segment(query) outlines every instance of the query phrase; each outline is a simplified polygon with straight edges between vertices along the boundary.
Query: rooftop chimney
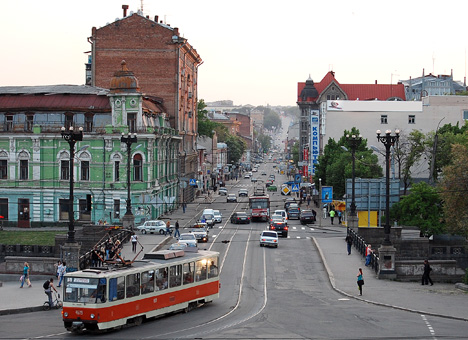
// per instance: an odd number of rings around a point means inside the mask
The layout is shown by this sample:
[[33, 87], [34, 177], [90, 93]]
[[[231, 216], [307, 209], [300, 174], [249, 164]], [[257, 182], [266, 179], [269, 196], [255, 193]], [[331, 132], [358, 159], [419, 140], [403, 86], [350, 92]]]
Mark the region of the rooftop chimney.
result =
[[157, 24], [158, 22], [158, 18], [157, 14], [154, 18], [154, 20]]
[[122, 5], [123, 13], [123, 17], [126, 17], [127, 15], [127, 11], [129, 7], [128, 5]]

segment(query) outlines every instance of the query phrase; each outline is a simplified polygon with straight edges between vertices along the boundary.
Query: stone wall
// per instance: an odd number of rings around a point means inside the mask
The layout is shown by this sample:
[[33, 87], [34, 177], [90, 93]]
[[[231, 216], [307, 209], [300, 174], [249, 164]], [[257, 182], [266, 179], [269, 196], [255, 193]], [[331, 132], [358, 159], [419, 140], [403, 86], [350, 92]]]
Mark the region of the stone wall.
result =
[[30, 275], [50, 275], [55, 276], [55, 269], [54, 264], [57, 264], [58, 259], [54, 257], [32, 257], [10, 256], [6, 256], [5, 259], [5, 274], [18, 274], [18, 278], [22, 275], [23, 271], [24, 263], [28, 262], [30, 269]]
[[[432, 270], [430, 276], [434, 282], [450, 282], [452, 283], [461, 282], [465, 272], [457, 266], [457, 260], [429, 260]], [[424, 268], [423, 261], [415, 260], [396, 260], [395, 263], [397, 275], [397, 279], [403, 281], [421, 281]]]

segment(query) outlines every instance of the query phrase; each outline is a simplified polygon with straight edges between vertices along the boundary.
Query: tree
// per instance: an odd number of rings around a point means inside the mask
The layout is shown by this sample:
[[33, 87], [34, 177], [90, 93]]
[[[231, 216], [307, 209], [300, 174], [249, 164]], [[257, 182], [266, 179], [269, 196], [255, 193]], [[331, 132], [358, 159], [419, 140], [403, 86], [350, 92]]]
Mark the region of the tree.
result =
[[393, 220], [398, 220], [400, 225], [417, 226], [421, 232], [427, 235], [439, 234], [444, 232], [443, 215], [443, 209], [441, 197], [436, 188], [432, 187], [423, 181], [412, 186], [410, 194], [404, 197], [397, 203], [392, 206], [390, 213], [390, 218]]
[[[346, 140], [346, 135], [359, 135], [359, 130], [353, 127], [351, 131], [344, 131], [343, 137], [337, 142], [330, 138], [324, 149], [323, 155], [319, 156], [318, 163], [316, 168], [315, 183], [318, 188], [318, 179], [321, 178], [323, 185], [333, 186], [334, 197], [341, 199], [345, 193], [345, 186], [346, 178], [352, 178], [352, 169], [351, 146]], [[357, 148], [355, 154], [356, 159], [355, 164], [355, 177], [368, 178], [378, 178], [383, 176], [382, 168], [378, 164], [378, 158], [371, 150], [367, 148], [367, 140], [363, 139]], [[344, 146], [349, 152], [345, 152], [340, 146]]]
[[269, 151], [271, 147], [271, 137], [262, 133], [260, 133], [257, 138], [259, 143], [260, 143], [262, 150], [264, 153]]
[[444, 203], [443, 209], [446, 222], [446, 228], [448, 232], [459, 235], [468, 236], [468, 203], [466, 196], [468, 189], [468, 147], [464, 145], [454, 144], [451, 152], [452, 158], [451, 163], [443, 168], [443, 178], [440, 182], [439, 186]]
[[225, 140], [223, 141], [227, 144], [228, 148], [228, 162], [231, 164], [238, 164], [239, 161], [244, 153], [246, 148], [246, 144], [245, 142], [241, 137], [232, 135], [229, 134]]
[[277, 113], [268, 108], [263, 108], [264, 112], [264, 128], [269, 130], [273, 129], [273, 127], [277, 129], [281, 127], [281, 119]]
[[198, 128], [198, 135], [201, 136], [206, 136], [211, 138], [213, 137], [213, 133], [212, 131], [221, 126], [222, 126], [222, 124], [215, 122], [213, 122], [207, 117], [208, 111], [205, 109], [207, 105], [205, 103], [203, 99], [200, 99], [197, 106]]

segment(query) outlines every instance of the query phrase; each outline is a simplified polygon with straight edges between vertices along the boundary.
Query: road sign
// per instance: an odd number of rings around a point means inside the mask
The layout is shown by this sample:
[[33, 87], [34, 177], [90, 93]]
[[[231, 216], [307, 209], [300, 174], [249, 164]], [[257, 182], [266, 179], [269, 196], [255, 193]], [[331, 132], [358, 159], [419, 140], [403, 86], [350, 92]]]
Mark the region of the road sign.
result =
[[299, 183], [301, 183], [302, 178], [301, 174], [295, 174], [295, 177], [294, 182]]
[[299, 192], [299, 184], [293, 184], [292, 186], [292, 190], [290, 191], [295, 192]]
[[290, 193], [290, 189], [286, 186], [285, 185], [282, 189], [282, 191], [284, 195], [288, 195]]
[[192, 186], [196, 186], [196, 180], [194, 179], [190, 179], [189, 184]]

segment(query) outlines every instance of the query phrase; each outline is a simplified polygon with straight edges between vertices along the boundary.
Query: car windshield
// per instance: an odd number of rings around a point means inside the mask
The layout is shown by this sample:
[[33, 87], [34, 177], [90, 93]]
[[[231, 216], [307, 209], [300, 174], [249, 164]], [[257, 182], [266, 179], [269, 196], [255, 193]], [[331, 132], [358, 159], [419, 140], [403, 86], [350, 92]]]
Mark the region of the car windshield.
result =
[[238, 213], [237, 214], [238, 217], [243, 217], [247, 216], [246, 213], [240, 212]]
[[179, 239], [180, 240], [195, 240], [195, 236], [191, 234], [182, 234]]
[[95, 278], [71, 277], [66, 277], [65, 282], [64, 293], [65, 291], [64, 301], [69, 302], [97, 303], [105, 302], [106, 298], [106, 278], [99, 279]]
[[277, 237], [276, 233], [270, 232], [263, 232], [262, 235], [264, 237], [271, 237], [275, 238]]

